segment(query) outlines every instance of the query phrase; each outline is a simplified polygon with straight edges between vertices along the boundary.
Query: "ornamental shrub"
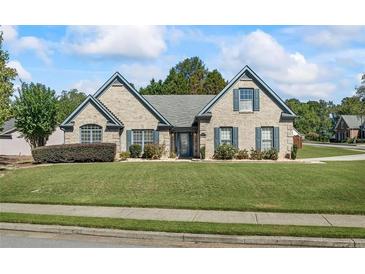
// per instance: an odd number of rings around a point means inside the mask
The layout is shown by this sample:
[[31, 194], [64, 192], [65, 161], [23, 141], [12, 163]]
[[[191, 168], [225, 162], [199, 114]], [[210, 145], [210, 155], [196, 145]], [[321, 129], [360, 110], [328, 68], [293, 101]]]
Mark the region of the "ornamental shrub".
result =
[[229, 144], [221, 144], [223, 145], [219, 145], [216, 150], [214, 156], [215, 159], [219, 159], [224, 160], [233, 159], [237, 152], [237, 149], [233, 146]]
[[252, 160], [262, 160], [262, 158], [263, 156], [261, 151], [257, 150], [252, 148], [250, 151], [250, 157], [248, 157]]
[[200, 147], [200, 155], [201, 159], [205, 159], [205, 154], [206, 148], [207, 147], [204, 146]]
[[164, 145], [154, 144], [146, 144], [144, 147], [144, 152], [142, 157], [148, 159], [159, 159], [161, 158], [163, 154], [165, 149]]
[[133, 144], [129, 147], [130, 157], [133, 158], [138, 158], [140, 157], [142, 152], [142, 148], [141, 145], [137, 144]]
[[130, 158], [130, 152], [129, 151], [126, 151], [122, 152], [119, 154], [120, 158], [121, 161], [128, 160], [126, 159]]
[[249, 159], [249, 154], [247, 150], [245, 149], [241, 150], [239, 150], [236, 156], [236, 159], [240, 159], [238, 160], [245, 159]]
[[274, 149], [276, 148], [272, 148], [269, 150], [265, 150], [267, 151], [262, 152], [262, 155], [263, 159], [272, 160], [277, 160], [278, 158], [278, 150]]
[[297, 152], [298, 148], [297, 145], [294, 144], [291, 151], [291, 159], [295, 160], [297, 157]]
[[116, 153], [116, 144], [112, 143], [96, 143], [94, 144], [68, 144], [47, 146], [37, 147], [32, 150], [32, 154], [33, 158], [36, 163], [60, 163], [83, 162], [110, 162], [114, 161]]

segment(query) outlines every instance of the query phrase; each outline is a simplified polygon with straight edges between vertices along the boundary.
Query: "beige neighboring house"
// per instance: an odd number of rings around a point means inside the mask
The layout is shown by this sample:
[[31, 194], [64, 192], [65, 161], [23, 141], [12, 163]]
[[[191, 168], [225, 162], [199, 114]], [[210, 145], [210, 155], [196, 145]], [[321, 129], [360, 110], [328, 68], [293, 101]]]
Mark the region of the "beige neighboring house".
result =
[[234, 77], [220, 93], [214, 96], [210, 95], [153, 95], [143, 96], [121, 75], [117, 72], [93, 95], [89, 95], [69, 117], [59, 126], [65, 131], [65, 143], [88, 143], [107, 142], [116, 143], [118, 152], [129, 150], [130, 144], [140, 144], [143, 148], [145, 144], [154, 143], [165, 144], [167, 152], [165, 156], [174, 151], [179, 158], [199, 157], [201, 147], [206, 147], [206, 158], [212, 158], [215, 150], [220, 144], [231, 144], [240, 149], [256, 149], [263, 150], [275, 148], [279, 151], [279, 158], [289, 157], [293, 142], [293, 122], [295, 115], [285, 103], [250, 67], [246, 66]]
[[[2, 125], [2, 130], [0, 133], [0, 155], [8, 155], [27, 156], [31, 155], [31, 150], [30, 146], [15, 126], [15, 119], [11, 118]], [[46, 145], [50, 145], [63, 144], [64, 142], [64, 133], [58, 126], [55, 131], [50, 135]]]

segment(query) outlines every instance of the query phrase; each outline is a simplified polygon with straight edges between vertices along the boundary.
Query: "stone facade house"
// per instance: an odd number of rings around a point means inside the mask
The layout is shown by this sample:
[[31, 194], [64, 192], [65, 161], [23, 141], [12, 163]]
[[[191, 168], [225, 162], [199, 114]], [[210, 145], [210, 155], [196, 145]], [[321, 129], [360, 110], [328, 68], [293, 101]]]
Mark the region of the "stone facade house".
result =
[[337, 142], [345, 141], [348, 139], [365, 139], [365, 116], [355, 115], [341, 115], [338, 120], [336, 124], [334, 129], [335, 133], [335, 138]]
[[111, 142], [116, 143], [118, 152], [126, 151], [131, 144], [140, 144], [143, 148], [144, 144], [153, 143], [165, 144], [167, 157], [173, 151], [179, 158], [190, 157], [200, 157], [200, 148], [205, 146], [206, 158], [212, 158], [216, 147], [224, 143], [232, 144], [238, 148], [250, 150], [252, 148], [263, 150], [274, 148], [278, 149], [280, 158], [288, 157], [292, 148], [293, 138], [293, 122], [295, 115], [285, 103], [250, 67], [246, 66], [234, 77], [220, 93], [214, 96], [210, 95], [153, 95], [143, 96], [121, 75], [117, 72], [93, 95], [88, 97], [60, 126], [64, 131], [66, 144], [73, 143]]

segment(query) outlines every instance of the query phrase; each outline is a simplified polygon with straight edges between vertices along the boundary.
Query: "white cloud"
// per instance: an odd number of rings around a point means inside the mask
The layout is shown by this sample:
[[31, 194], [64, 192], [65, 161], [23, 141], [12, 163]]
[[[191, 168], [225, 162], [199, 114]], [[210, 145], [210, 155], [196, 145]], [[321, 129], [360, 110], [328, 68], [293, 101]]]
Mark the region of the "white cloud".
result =
[[274, 81], [283, 93], [293, 96], [302, 97], [302, 96], [325, 97], [329, 96], [335, 89], [334, 85], [325, 81], [329, 74], [326, 68], [315, 63], [308, 61], [303, 54], [296, 52], [290, 53], [270, 35], [260, 30], [257, 30], [241, 37], [234, 42], [220, 44], [221, 50], [220, 62], [219, 66], [224, 69], [227, 74], [232, 76], [245, 65], [249, 65], [267, 78]]
[[98, 88], [102, 85], [102, 81], [94, 79], [95, 80], [80, 80], [72, 84], [70, 88], [75, 88], [87, 94], [92, 94], [96, 92]]
[[70, 27], [64, 40], [64, 48], [69, 51], [82, 55], [88, 55], [98, 57], [112, 57], [145, 58], [157, 58], [160, 54], [166, 50], [166, 45], [164, 37], [165, 28], [158, 26], [83, 26], [81, 27]]
[[167, 67], [164, 71], [164, 67], [161, 66], [156, 64], [151, 64], [147, 65], [140, 63], [135, 63], [131, 64], [124, 64], [120, 66], [120, 73], [130, 82], [134, 84], [137, 89], [141, 87], [142, 86], [146, 86], [150, 81], [153, 77], [156, 80], [163, 79], [166, 75], [167, 71]]
[[0, 30], [4, 32], [4, 40], [8, 45], [11, 50], [15, 53], [19, 53], [24, 51], [31, 50], [35, 52], [37, 56], [47, 64], [51, 63], [50, 56], [51, 52], [45, 41], [33, 36], [25, 36], [19, 37], [16, 27], [12, 26], [0, 26]]
[[22, 66], [20, 62], [16, 60], [12, 60], [7, 63], [7, 66], [12, 68], [16, 69], [16, 70], [18, 74], [19, 79], [21, 79], [23, 81], [30, 81], [32, 78], [30, 73]]

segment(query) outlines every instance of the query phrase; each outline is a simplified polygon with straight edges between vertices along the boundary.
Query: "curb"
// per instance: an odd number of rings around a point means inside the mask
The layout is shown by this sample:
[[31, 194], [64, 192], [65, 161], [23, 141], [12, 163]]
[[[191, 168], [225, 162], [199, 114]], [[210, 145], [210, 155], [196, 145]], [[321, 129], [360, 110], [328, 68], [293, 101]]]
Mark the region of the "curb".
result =
[[96, 236], [135, 239], [144, 240], [159, 240], [181, 242], [210, 243], [235, 244], [266, 245], [315, 247], [348, 247], [365, 248], [365, 239], [352, 239], [330, 238], [300, 237], [272, 236], [241, 236], [227, 235], [205, 234], [180, 233], [160, 232], [105, 229], [71, 226], [49, 225], [11, 223], [0, 223], [0, 230], [24, 231], [31, 232], [57, 233], [62, 234], [70, 234]]

